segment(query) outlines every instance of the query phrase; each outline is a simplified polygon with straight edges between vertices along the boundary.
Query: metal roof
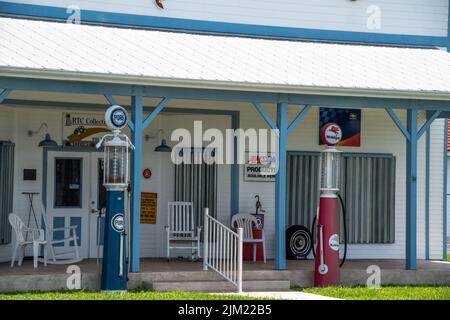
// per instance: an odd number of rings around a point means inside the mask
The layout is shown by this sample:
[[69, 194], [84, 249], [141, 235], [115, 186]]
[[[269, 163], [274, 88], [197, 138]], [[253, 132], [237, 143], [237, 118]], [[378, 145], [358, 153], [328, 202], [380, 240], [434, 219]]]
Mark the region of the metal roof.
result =
[[253, 91], [334, 94], [356, 93], [360, 95], [383, 96], [421, 97], [450, 99], [450, 54], [444, 50], [432, 49], [339, 44], [263, 39], [172, 32], [74, 24], [9, 18], [0, 18], [0, 75], [7, 76], [139, 84], [208, 88], [235, 89]]

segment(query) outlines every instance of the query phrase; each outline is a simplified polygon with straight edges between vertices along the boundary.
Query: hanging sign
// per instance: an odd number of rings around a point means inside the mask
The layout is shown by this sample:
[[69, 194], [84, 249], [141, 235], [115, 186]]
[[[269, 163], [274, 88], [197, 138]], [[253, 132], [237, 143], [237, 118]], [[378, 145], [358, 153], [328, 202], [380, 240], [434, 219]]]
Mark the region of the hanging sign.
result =
[[156, 224], [157, 210], [157, 193], [145, 192], [141, 192], [141, 207], [140, 220], [141, 224]]
[[[359, 147], [361, 144], [361, 109], [322, 108], [320, 110], [319, 137], [319, 144], [322, 145], [328, 144], [329, 145], [355, 147]], [[329, 141], [324, 139], [329, 136]], [[336, 131], [339, 126], [340, 132]]]

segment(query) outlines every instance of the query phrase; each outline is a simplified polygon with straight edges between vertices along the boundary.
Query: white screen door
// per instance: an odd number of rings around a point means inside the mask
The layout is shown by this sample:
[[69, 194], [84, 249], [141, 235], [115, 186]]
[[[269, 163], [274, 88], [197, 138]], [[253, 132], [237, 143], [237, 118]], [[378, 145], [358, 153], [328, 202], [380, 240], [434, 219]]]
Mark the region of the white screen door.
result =
[[[49, 151], [47, 167], [47, 219], [49, 226], [55, 228], [76, 225], [77, 229], [79, 250], [81, 258], [97, 258], [97, 240], [99, 237], [103, 244], [103, 230], [100, 230], [100, 238], [97, 231], [105, 224], [98, 217], [98, 209], [104, 207], [105, 195], [103, 191], [101, 163], [102, 153], [91, 152]], [[68, 241], [55, 248], [57, 252], [68, 252], [74, 244]], [[64, 231], [56, 231], [52, 236], [56, 239], [68, 236]], [[99, 251], [101, 256], [102, 246]]]

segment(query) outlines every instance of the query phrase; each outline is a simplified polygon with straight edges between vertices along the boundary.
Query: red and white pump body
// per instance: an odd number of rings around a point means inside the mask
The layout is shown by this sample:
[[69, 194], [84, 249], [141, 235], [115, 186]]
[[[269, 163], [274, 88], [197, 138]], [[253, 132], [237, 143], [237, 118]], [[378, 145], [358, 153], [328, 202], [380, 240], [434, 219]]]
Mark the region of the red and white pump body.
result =
[[[317, 237], [316, 244], [316, 251], [314, 275], [314, 287], [339, 286], [340, 282], [339, 257], [339, 220], [338, 201], [340, 166], [340, 152], [333, 145], [340, 141], [341, 134], [340, 127], [332, 123], [325, 126], [323, 131], [322, 136], [329, 146], [321, 152], [320, 161], [320, 195], [319, 206], [317, 216], [317, 228], [316, 233]], [[333, 135], [337, 133], [337, 136], [325, 137], [327, 128], [329, 134]]]

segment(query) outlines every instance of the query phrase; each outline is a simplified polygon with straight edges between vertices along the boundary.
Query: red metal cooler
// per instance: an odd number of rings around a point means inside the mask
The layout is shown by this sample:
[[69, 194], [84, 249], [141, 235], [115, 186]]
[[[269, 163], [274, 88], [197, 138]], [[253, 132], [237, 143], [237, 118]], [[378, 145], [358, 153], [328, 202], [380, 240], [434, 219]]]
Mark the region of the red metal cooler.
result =
[[[253, 237], [256, 239], [260, 239], [262, 235], [262, 230], [264, 227], [264, 214], [251, 214], [255, 216], [256, 216], [258, 223], [256, 226], [253, 226]], [[244, 261], [253, 261], [253, 244], [248, 244], [244, 243], [243, 246], [243, 257]], [[256, 245], [255, 243], [256, 249], [256, 261], [263, 261], [263, 250], [262, 243], [257, 243]]]

